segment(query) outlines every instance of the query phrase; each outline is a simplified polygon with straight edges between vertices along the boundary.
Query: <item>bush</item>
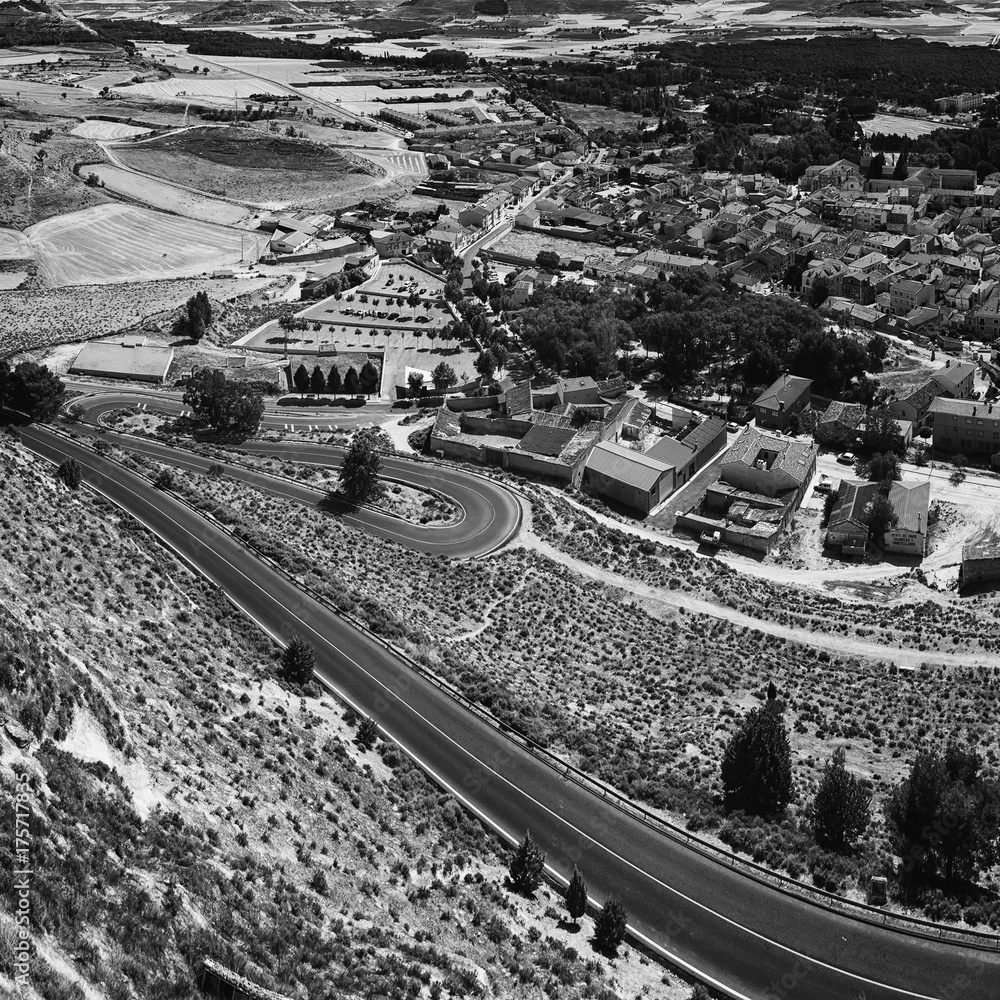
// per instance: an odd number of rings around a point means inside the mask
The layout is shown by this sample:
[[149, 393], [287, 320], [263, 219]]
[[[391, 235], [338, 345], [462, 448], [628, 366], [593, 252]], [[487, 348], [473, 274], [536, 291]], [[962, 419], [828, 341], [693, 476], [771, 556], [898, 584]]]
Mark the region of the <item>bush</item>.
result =
[[594, 945], [597, 951], [609, 956], [615, 956], [625, 937], [627, 921], [626, 913], [620, 901], [610, 896], [595, 922]]
[[74, 490], [78, 489], [81, 483], [82, 477], [82, 469], [78, 462], [74, 459], [67, 459], [60, 464], [57, 470], [57, 476], [69, 489]]

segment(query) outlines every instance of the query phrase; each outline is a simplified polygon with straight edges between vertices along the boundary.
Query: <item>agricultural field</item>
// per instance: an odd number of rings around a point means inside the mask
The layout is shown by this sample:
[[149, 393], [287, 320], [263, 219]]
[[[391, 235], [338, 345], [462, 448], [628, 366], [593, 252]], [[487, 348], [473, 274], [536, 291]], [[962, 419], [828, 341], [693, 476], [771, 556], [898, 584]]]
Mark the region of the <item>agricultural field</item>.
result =
[[115, 159], [125, 166], [156, 177], [182, 179], [184, 184], [204, 192], [270, 208], [281, 208], [293, 205], [321, 210], [332, 205], [333, 195], [344, 196], [372, 184], [381, 172], [379, 168], [359, 157], [311, 142], [270, 135], [254, 130], [207, 127], [182, 132], [114, 150]]
[[90, 120], [79, 124], [72, 129], [70, 134], [99, 141], [114, 141], [150, 134], [151, 129], [134, 126], [119, 122], [110, 122], [95, 120]]
[[[165, 178], [156, 182], [143, 175], [112, 164], [103, 163], [87, 166], [80, 171], [85, 176], [93, 174], [104, 189], [119, 194], [128, 200], [154, 209], [221, 226], [245, 228], [256, 231], [259, 210], [219, 198], [214, 198], [171, 183]], [[259, 257], [266, 249], [267, 240], [257, 233], [253, 239], [253, 258]]]
[[240, 231], [113, 203], [64, 215], [32, 226], [26, 231], [41, 273], [51, 286], [110, 283], [190, 276], [239, 262], [243, 251], [242, 242], [246, 236]]
[[120, 88], [120, 92], [126, 99], [136, 97], [160, 100], [195, 100], [213, 103], [223, 103], [248, 99], [254, 93], [281, 95], [287, 93], [284, 89], [262, 80], [237, 77], [227, 78], [192, 77], [173, 77], [163, 80], [149, 81]]
[[[486, 988], [492, 996], [519, 996], [519, 979], [542, 967], [558, 971], [547, 991], [553, 1000], [571, 1000], [590, 988], [687, 1000], [691, 987], [628, 947], [612, 967], [590, 950], [591, 921], [575, 934], [559, 924], [560, 898], [544, 887], [533, 901], [516, 899], [502, 889], [506, 851], [388, 744], [366, 750], [356, 740], [358, 719], [316, 688], [301, 692], [278, 680], [275, 645], [133, 521], [87, 489], [74, 494], [8, 436], [0, 442], [4, 481], [0, 509], [11, 551], [0, 572], [0, 664], [22, 663], [17, 685], [0, 687], [0, 712], [25, 726], [33, 741], [22, 750], [4, 738], [0, 805], [11, 811], [14, 767], [30, 771], [37, 819], [33, 848], [48, 860], [31, 877], [38, 944], [30, 980], [44, 996], [101, 996], [112, 981], [138, 996], [151, 996], [167, 982], [189, 992], [197, 958], [208, 955], [229, 966], [238, 953], [244, 975], [266, 987], [296, 995], [418, 994], [438, 982], [451, 997]], [[260, 915], [290, 907], [297, 912], [295, 932]], [[173, 926], [177, 934], [142, 933], [135, 914]], [[97, 936], [107, 947], [80, 950], [79, 943]], [[15, 925], [0, 912], [0, 933], [9, 937]], [[226, 923], [225, 946], [212, 930]], [[298, 816], [288, 803], [311, 803]]]
[[33, 254], [28, 240], [21, 232], [14, 230], [0, 229], [0, 260], [23, 259], [29, 259]]

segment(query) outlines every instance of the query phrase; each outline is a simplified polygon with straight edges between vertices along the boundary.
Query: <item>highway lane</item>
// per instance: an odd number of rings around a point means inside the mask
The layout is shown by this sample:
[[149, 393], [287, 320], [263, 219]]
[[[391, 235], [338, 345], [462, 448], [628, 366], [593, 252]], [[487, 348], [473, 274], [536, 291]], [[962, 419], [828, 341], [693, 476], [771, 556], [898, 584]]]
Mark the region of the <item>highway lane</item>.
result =
[[[101, 439], [174, 468], [206, 473], [212, 465], [223, 465], [227, 476], [292, 502], [317, 506], [370, 533], [423, 552], [457, 558], [476, 558], [498, 549], [515, 535], [521, 523], [521, 507], [516, 497], [503, 486], [489, 480], [431, 464], [387, 456], [383, 460], [383, 477], [421, 489], [434, 490], [447, 496], [462, 509], [458, 521], [440, 525], [421, 525], [369, 508], [360, 508], [341, 503], [315, 488], [200, 455], [153, 440], [107, 432]], [[337, 469], [345, 453], [345, 449], [311, 444], [247, 442], [240, 446], [240, 451]]]
[[528, 827], [547, 852], [551, 868], [565, 878], [578, 862], [596, 899], [615, 894], [626, 904], [632, 928], [677, 961], [690, 964], [738, 994], [756, 1000], [899, 1000], [904, 996], [952, 1000], [996, 1000], [1000, 978], [1000, 954], [910, 936], [852, 920], [754, 882], [650, 829], [518, 748], [383, 648], [178, 501], [81, 446], [31, 426], [21, 432], [26, 445], [54, 462], [71, 455], [83, 465], [85, 478], [148, 526], [273, 636], [285, 641], [299, 633], [316, 647], [318, 673], [360, 710], [375, 717], [384, 729], [473, 811], [510, 838], [519, 838]]

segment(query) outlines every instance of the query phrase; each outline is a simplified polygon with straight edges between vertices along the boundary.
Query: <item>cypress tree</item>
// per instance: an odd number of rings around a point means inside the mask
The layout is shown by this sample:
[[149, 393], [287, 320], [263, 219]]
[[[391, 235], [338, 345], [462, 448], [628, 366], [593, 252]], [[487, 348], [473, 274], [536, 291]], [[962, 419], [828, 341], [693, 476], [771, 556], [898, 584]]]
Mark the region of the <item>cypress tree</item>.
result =
[[336, 366], [331, 366], [330, 370], [327, 377], [327, 392], [332, 395], [336, 395], [341, 393], [343, 387], [341, 377], [339, 371]]
[[586, 913], [588, 898], [588, 893], [586, 883], [575, 865], [573, 872], [566, 894], [565, 901], [567, 911], [573, 923], [578, 923], [579, 919]]
[[313, 648], [300, 637], [296, 635], [283, 653], [281, 660], [283, 677], [294, 684], [304, 685], [312, 680], [315, 663], [315, 656]]
[[293, 382], [296, 389], [303, 394], [309, 391], [311, 383], [310, 375], [304, 364], [300, 364], [296, 370], [293, 377]]
[[525, 895], [531, 895], [539, 886], [543, 877], [545, 857], [528, 832], [522, 842], [513, 853], [509, 862], [508, 871], [511, 886], [515, 891]]
[[326, 389], [326, 379], [318, 364], [313, 370], [311, 377], [310, 384], [311, 392], [318, 395], [324, 393]]
[[721, 776], [727, 810], [739, 810], [758, 815], [772, 815], [784, 810], [792, 796], [791, 752], [787, 732], [781, 719], [776, 712], [763, 708], [757, 708], [749, 712], [726, 746], [721, 767]]
[[838, 747], [827, 764], [813, 803], [813, 830], [817, 841], [821, 846], [840, 852], [847, 850], [866, 829], [869, 822], [872, 791], [867, 782], [857, 776], [847, 772], [845, 765], [846, 756], [843, 747]]

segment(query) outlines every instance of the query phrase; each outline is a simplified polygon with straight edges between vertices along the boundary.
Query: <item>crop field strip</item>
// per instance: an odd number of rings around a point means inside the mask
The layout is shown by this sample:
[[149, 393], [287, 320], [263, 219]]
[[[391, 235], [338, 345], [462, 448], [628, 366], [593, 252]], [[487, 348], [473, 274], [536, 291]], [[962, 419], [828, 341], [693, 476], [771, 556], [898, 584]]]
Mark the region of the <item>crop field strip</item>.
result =
[[52, 286], [116, 282], [187, 275], [238, 262], [246, 236], [240, 231], [142, 209], [117, 205], [104, 205], [44, 221], [31, 227], [26, 233], [36, 254], [41, 272]]

